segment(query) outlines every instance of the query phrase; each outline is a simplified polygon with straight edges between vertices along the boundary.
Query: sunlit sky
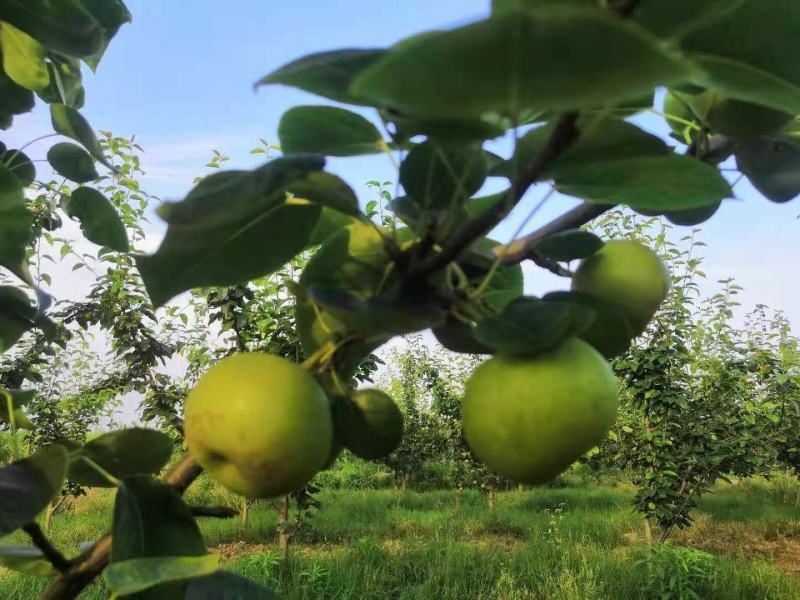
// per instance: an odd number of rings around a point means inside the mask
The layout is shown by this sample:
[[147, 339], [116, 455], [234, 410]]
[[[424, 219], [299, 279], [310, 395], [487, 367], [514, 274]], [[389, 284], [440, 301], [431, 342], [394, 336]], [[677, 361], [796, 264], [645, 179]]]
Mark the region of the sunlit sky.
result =
[[[401, 4], [360, 0], [298, 0], [291, 2], [260, 0], [170, 2], [147, 0], [127, 0], [135, 21], [119, 31], [96, 75], [86, 71], [87, 104], [83, 111], [95, 128], [111, 130], [118, 135], [135, 135], [146, 151], [141, 162], [147, 174], [141, 181], [148, 192], [166, 199], [179, 199], [191, 186], [192, 177], [203, 173], [213, 148], [231, 155], [230, 167], [254, 166], [259, 160], [248, 153], [260, 137], [277, 143], [277, 127], [281, 114], [296, 103], [317, 104], [328, 102], [289, 88], [269, 87], [254, 91], [253, 84], [261, 76], [301, 55], [325, 49], [385, 46], [422, 30], [460, 25], [488, 14], [490, 0], [407, 0]], [[736, 187], [737, 200], [728, 201], [710, 223], [704, 226], [702, 237], [707, 243], [705, 267], [709, 280], [703, 291], [712, 292], [717, 280], [733, 276], [746, 289], [740, 298], [746, 309], [760, 302], [786, 311], [796, 330], [800, 320], [799, 285], [797, 275], [800, 202], [778, 205], [765, 201], [745, 181]], [[371, 195], [364, 183], [373, 179], [396, 180], [396, 172], [385, 156], [330, 160], [328, 169], [346, 178], [364, 203]], [[50, 131], [47, 113], [40, 108], [32, 114], [19, 118], [8, 140], [10, 146]], [[534, 190], [494, 237], [506, 242], [542, 190]], [[556, 196], [525, 229], [532, 230], [573, 204], [572, 199]], [[527, 289], [536, 292], [565, 285], [536, 270], [528, 269]], [[639, 123], [652, 131], [664, 133], [661, 119], [651, 114]], [[156, 221], [150, 228], [147, 246], [154, 249], [164, 230]], [[44, 158], [46, 143], [32, 146], [31, 158]], [[65, 269], [60, 278], [70, 289], [77, 276]]]

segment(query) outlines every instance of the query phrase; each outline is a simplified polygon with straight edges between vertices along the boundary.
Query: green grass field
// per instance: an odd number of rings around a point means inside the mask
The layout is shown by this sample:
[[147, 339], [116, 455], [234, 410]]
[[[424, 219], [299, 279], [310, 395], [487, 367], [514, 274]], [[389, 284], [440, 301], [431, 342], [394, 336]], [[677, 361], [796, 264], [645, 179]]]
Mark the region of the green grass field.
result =
[[[323, 509], [294, 541], [288, 568], [282, 568], [276, 547], [276, 512], [263, 502], [252, 507], [248, 530], [244, 533], [240, 520], [203, 520], [202, 527], [210, 546], [221, 555], [225, 568], [272, 585], [288, 599], [504, 599], [608, 600], [658, 597], [652, 583], [674, 576], [689, 554], [679, 548], [698, 548], [712, 554], [701, 561], [700, 576], [691, 584], [701, 598], [724, 600], [800, 599], [800, 507], [795, 488], [778, 489], [775, 485], [757, 481], [722, 487], [702, 501], [695, 528], [677, 534], [665, 571], [639, 561], [646, 549], [643, 522], [630, 508], [631, 489], [624, 485], [583, 485], [498, 493], [494, 510], [488, 508], [486, 499], [478, 492], [374, 490], [329, 491], [322, 494]], [[52, 536], [68, 553], [75, 553], [80, 543], [96, 538], [109, 521], [111, 506], [108, 493], [94, 493], [55, 519]], [[0, 599], [36, 599], [47, 581], [6, 571], [0, 573]], [[95, 584], [81, 598], [106, 598], [102, 585]], [[13, 534], [3, 542], [25, 543], [24, 536]]]

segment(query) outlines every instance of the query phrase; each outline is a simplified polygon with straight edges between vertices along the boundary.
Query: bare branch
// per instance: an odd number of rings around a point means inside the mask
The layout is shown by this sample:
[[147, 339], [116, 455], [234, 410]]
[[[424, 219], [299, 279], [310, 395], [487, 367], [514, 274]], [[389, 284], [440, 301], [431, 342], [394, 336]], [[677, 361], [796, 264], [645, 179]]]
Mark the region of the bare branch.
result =
[[70, 563], [48, 538], [37, 523], [32, 522], [21, 527], [29, 536], [34, 544], [54, 567], [58, 571], [63, 572], [70, 568]]

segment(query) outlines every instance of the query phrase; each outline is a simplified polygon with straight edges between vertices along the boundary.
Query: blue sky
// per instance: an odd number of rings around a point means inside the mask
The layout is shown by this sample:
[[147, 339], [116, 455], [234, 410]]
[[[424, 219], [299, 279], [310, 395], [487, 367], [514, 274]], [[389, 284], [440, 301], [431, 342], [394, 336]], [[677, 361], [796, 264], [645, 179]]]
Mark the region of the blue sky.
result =
[[[260, 137], [277, 143], [276, 129], [282, 112], [297, 103], [326, 103], [321, 99], [287, 88], [269, 87], [253, 92], [252, 84], [261, 76], [295, 58], [314, 51], [352, 46], [366, 47], [385, 46], [421, 30], [458, 25], [488, 14], [489, 0], [407, 0], [401, 4], [360, 0], [298, 0], [291, 2], [268, 0], [240, 0], [224, 3], [208, 0], [177, 1], [127, 0], [135, 22], [119, 31], [96, 75], [86, 72], [87, 104], [83, 111], [95, 128], [109, 129], [119, 135], [135, 134], [144, 148], [145, 185], [149, 192], [166, 199], [178, 199], [190, 188], [192, 177], [202, 173], [213, 147], [231, 155], [230, 167], [252, 166], [258, 160], [247, 153]], [[709, 243], [705, 267], [711, 282], [733, 276], [747, 289], [741, 300], [748, 307], [760, 302], [785, 310], [797, 328], [800, 323], [800, 284], [796, 275], [800, 254], [798, 243], [800, 202], [783, 205], [769, 204], [745, 183], [736, 188], [738, 200], [729, 201], [704, 230], [702, 238]], [[377, 157], [330, 161], [329, 169], [344, 177], [364, 200], [370, 195], [363, 184], [372, 179], [395, 179], [395, 172], [386, 157]], [[50, 130], [46, 114], [40, 110], [19, 119], [9, 142], [25, 141]], [[555, 197], [529, 226], [529, 230], [571, 205], [572, 200]], [[506, 242], [527, 207], [522, 207], [495, 235]], [[555, 282], [538, 271], [528, 281], [529, 290], [540, 291]], [[660, 118], [648, 117], [641, 122], [647, 129], [663, 131]], [[154, 225], [153, 238], [156, 242], [161, 227]], [[44, 153], [46, 145], [34, 146]]]

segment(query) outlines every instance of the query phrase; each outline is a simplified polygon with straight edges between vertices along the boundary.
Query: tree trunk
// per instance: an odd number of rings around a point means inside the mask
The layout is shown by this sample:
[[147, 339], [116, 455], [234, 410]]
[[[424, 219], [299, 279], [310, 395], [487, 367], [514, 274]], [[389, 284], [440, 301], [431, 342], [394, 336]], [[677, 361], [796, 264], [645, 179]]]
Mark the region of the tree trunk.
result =
[[487, 502], [489, 510], [494, 510], [496, 506], [495, 492], [494, 488], [489, 488], [487, 495]]
[[245, 534], [248, 532], [249, 524], [249, 509], [251, 505], [252, 501], [247, 498], [242, 498], [241, 512], [242, 526], [243, 531]]
[[283, 498], [283, 500], [279, 514], [279, 549], [282, 562], [285, 567], [288, 563], [289, 553], [289, 549], [291, 534], [288, 529], [289, 525], [289, 517], [290, 499], [288, 495]]
[[56, 502], [48, 504], [45, 521], [45, 532], [50, 535], [52, 527], [53, 518], [56, 512], [64, 502], [67, 496], [62, 495]]

